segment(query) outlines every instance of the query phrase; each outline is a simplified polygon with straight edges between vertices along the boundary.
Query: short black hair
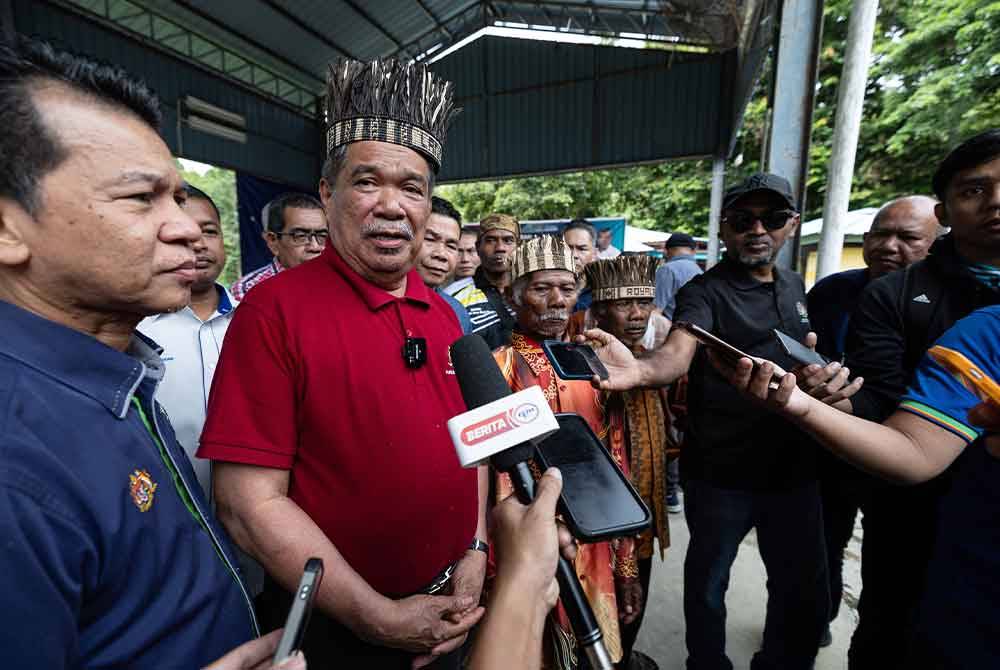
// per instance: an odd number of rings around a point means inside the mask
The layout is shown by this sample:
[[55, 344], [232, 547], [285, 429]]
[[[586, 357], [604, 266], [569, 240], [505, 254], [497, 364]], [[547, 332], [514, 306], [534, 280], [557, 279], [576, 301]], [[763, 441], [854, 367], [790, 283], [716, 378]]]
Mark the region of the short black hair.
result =
[[159, 100], [143, 81], [133, 77], [117, 66], [107, 65], [54, 48], [46, 42], [20, 37], [13, 41], [0, 42], [0, 161], [0, 196], [14, 199], [31, 214], [37, 212], [39, 206], [37, 189], [39, 181], [68, 158], [68, 152], [51, 130], [46, 127], [32, 97], [33, 92], [42, 85], [52, 83], [64, 86], [85, 97], [115, 109], [132, 113], [158, 132], [161, 121]]
[[569, 222], [563, 230], [563, 234], [572, 230], [585, 230], [589, 235], [591, 237], [592, 243], [596, 244], [597, 238], [597, 230], [590, 222], [582, 218], [575, 218]]
[[217, 219], [221, 222], [221, 214], [213, 199], [205, 192], [189, 183], [185, 182], [183, 188], [189, 199], [198, 198], [206, 200], [215, 212]]
[[932, 180], [933, 190], [940, 202], [944, 203], [946, 191], [951, 181], [958, 172], [982, 165], [1000, 157], [1000, 129], [994, 128], [974, 136], [964, 141], [952, 150], [939, 165], [934, 174]]
[[462, 223], [461, 213], [456, 209], [450, 201], [438, 196], [432, 196], [431, 202], [432, 206], [431, 213], [436, 214], [450, 218], [456, 221], [459, 226], [461, 235]]
[[278, 196], [270, 201], [267, 206], [267, 230], [273, 233], [279, 233], [283, 231], [285, 225], [284, 216], [285, 210], [289, 208], [312, 209], [324, 210], [321, 202], [313, 196], [304, 193], [290, 192]]

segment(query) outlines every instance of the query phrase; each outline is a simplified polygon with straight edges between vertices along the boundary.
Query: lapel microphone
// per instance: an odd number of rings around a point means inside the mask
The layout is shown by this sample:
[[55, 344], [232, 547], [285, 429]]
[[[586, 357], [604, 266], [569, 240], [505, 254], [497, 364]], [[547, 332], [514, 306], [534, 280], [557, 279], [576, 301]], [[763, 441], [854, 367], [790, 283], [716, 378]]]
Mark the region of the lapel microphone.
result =
[[427, 353], [427, 348], [426, 339], [422, 337], [406, 337], [402, 350], [402, 355], [404, 362], [409, 369], [418, 369], [426, 363]]

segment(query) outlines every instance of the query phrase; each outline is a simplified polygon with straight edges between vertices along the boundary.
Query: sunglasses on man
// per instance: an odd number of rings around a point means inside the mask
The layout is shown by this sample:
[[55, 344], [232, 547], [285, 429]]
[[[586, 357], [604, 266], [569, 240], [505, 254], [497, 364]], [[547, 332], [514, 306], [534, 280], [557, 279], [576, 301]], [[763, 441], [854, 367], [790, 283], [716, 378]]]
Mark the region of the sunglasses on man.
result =
[[727, 213], [722, 217], [722, 221], [728, 225], [734, 233], [741, 234], [746, 232], [754, 227], [755, 223], [759, 220], [766, 231], [776, 231], [784, 227], [790, 219], [796, 215], [794, 211], [785, 209], [768, 211], [758, 215], [748, 210], [733, 210]]

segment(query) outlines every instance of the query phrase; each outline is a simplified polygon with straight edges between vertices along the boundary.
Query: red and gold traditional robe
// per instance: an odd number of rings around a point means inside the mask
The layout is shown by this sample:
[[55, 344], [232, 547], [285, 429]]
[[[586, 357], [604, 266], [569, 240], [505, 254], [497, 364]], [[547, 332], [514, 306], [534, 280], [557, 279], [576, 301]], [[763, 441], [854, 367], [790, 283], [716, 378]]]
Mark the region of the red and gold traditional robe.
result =
[[[494, 356], [512, 391], [517, 392], [533, 385], [540, 386], [553, 412], [571, 412], [579, 414], [602, 439], [606, 437], [607, 427], [599, 393], [587, 381], [568, 381], [557, 378], [538, 341], [517, 332], [512, 335], [512, 344], [496, 350]], [[617, 662], [622, 655], [615, 584], [615, 566], [628, 560], [635, 564], [635, 547], [633, 539], [578, 545], [575, 567], [603, 635], [605, 644], [612, 659]], [[544, 652], [543, 667], [567, 670], [577, 666], [575, 638], [561, 603], [554, 612]], [[496, 503], [514, 493], [508, 475], [496, 474]], [[628, 473], [626, 460], [620, 448], [612, 452], [620, 466]]]

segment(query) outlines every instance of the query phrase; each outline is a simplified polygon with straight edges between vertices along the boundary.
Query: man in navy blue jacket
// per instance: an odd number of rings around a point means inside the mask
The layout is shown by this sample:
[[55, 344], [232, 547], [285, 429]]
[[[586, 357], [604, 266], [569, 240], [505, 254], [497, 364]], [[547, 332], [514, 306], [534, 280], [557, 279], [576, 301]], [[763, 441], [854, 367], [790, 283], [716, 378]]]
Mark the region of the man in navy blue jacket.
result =
[[248, 659], [273, 653], [274, 638], [243, 644], [257, 636], [257, 625], [232, 547], [213, 515], [155, 393], [164, 371], [155, 343], [134, 333], [142, 317], [186, 306], [196, 271], [193, 244], [201, 235], [199, 227], [180, 207], [186, 195], [171, 154], [157, 132], [160, 104], [145, 85], [119, 70], [56, 51], [38, 42], [0, 46], [0, 319], [0, 529], [3, 549], [0, 553], [0, 643], [6, 668], [200, 667], [238, 647], [215, 667], [249, 667]]

